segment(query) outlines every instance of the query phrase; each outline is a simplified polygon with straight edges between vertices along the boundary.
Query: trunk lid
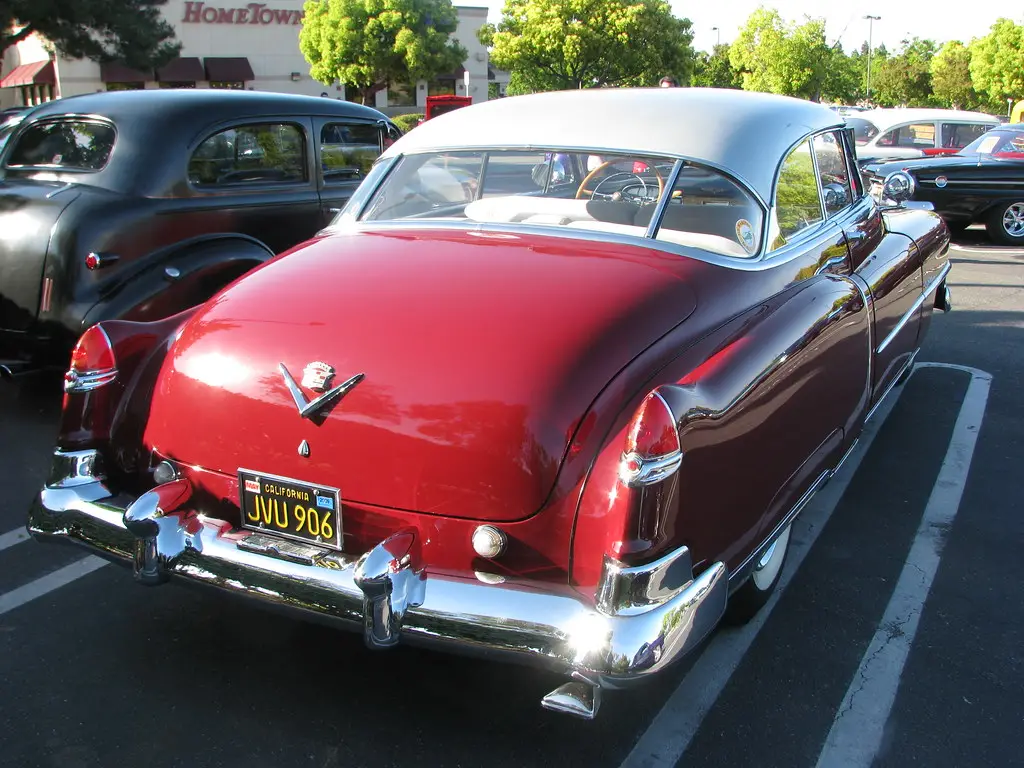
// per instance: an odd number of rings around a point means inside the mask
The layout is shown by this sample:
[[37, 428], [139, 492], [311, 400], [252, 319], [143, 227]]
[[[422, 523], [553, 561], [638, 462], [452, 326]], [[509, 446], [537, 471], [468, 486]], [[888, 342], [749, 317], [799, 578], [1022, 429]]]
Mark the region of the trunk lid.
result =
[[[162, 455], [231, 475], [241, 468], [340, 488], [342, 500], [448, 516], [507, 521], [529, 517], [545, 503], [578, 422], [603, 387], [640, 352], [694, 311], [695, 300], [686, 283], [687, 259], [633, 246], [559, 238], [438, 230], [337, 235], [313, 241], [253, 272], [214, 299], [187, 323], [166, 362], [151, 403], [145, 443]], [[303, 385], [304, 370], [312, 362], [327, 363], [335, 372], [328, 389], [362, 373], [366, 376], [335, 402], [323, 418], [303, 418], [278, 365], [284, 365], [309, 402], [320, 394]], [[304, 440], [309, 456], [299, 455]]]
[[43, 271], [51, 233], [60, 215], [70, 202], [80, 193], [68, 184], [31, 181], [0, 181], [0, 330], [26, 331], [37, 318], [43, 293]]

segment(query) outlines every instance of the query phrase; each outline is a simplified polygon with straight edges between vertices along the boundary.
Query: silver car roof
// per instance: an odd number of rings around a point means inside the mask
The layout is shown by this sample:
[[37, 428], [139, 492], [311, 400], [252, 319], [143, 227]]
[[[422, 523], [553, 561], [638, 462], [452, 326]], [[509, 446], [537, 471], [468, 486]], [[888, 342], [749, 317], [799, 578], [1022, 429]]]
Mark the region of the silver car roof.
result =
[[600, 88], [542, 93], [497, 99], [445, 113], [416, 127], [386, 150], [384, 157], [441, 150], [500, 148], [556, 148], [592, 150], [596, 153], [637, 152], [699, 160], [725, 170], [747, 184], [764, 201], [770, 201], [777, 169], [785, 153], [804, 136], [827, 128], [844, 126], [843, 116], [820, 104], [788, 97], [735, 90], [700, 88]]

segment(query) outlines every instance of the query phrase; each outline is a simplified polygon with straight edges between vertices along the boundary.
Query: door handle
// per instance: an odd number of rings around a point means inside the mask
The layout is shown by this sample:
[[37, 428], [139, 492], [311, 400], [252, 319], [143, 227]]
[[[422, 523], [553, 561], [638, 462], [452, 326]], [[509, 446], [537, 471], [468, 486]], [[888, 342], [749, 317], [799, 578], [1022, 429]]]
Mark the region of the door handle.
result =
[[328, 207], [327, 210], [329, 213], [336, 214], [340, 213], [343, 209], [340, 207]]

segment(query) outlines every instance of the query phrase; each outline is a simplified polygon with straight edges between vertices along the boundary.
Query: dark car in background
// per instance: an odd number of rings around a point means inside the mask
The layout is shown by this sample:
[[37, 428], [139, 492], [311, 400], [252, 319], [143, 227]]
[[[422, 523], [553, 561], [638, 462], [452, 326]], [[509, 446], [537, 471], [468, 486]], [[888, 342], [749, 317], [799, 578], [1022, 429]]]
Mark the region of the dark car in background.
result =
[[71, 346], [84, 329], [104, 319], [158, 320], [200, 303], [244, 272], [317, 233], [343, 207], [376, 158], [401, 133], [380, 111], [343, 101], [272, 93], [192, 89], [107, 92], [60, 99], [35, 108], [0, 141], [0, 299], [0, 372], [13, 375], [51, 363], [65, 365]]
[[906, 171], [912, 180], [912, 199], [931, 203], [953, 232], [961, 231], [971, 224], [984, 223], [990, 238], [995, 242], [1007, 245], [1024, 245], [1024, 123], [1003, 125], [986, 133], [953, 156], [902, 160], [894, 162], [868, 164], [864, 166], [866, 182], [877, 198], [887, 177], [895, 171]]

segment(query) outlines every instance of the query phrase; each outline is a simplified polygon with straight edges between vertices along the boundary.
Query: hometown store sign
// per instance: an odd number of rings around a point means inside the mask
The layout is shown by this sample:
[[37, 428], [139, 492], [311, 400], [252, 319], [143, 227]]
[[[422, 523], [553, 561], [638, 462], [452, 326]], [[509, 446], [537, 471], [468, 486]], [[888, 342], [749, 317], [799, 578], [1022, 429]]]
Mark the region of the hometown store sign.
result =
[[207, 5], [203, 2], [189, 0], [185, 5], [183, 23], [229, 24], [300, 25], [304, 12], [297, 10], [270, 8], [264, 3], [250, 3], [243, 7], [226, 8]]

